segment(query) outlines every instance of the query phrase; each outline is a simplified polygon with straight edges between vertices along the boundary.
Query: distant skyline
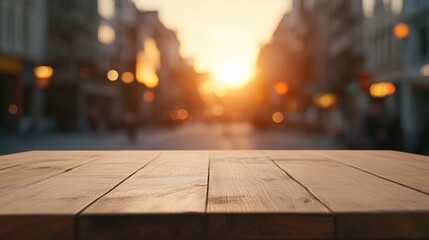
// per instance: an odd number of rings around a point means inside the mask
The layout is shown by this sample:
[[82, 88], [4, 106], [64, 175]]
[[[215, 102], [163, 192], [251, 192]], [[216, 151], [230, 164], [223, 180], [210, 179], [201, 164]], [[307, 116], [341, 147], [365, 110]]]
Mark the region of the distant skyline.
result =
[[292, 0], [174, 0], [134, 0], [139, 9], [150, 10], [158, 10], [162, 21], [167, 27], [177, 31], [179, 40], [181, 44], [181, 54], [187, 58], [194, 58], [195, 67], [198, 71], [211, 73], [215, 81], [221, 82], [226, 80], [221, 78], [224, 74], [222, 70], [228, 62], [232, 61], [239, 64], [241, 72], [246, 73], [241, 78], [249, 78], [253, 76], [255, 63], [261, 44], [268, 42], [282, 17], [292, 6]]

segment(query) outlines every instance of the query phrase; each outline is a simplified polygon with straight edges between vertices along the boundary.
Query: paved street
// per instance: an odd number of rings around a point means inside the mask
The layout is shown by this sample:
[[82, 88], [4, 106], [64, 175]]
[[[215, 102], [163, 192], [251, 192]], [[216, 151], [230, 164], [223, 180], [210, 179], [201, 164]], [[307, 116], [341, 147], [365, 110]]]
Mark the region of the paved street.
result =
[[305, 133], [301, 131], [279, 128], [264, 131], [255, 129], [248, 123], [215, 124], [195, 123], [169, 128], [143, 129], [139, 132], [138, 140], [135, 144], [129, 142], [124, 131], [97, 133], [85, 132], [87, 133], [79, 133], [61, 134], [57, 133], [33, 135], [9, 136], [2, 136], [0, 139], [0, 154], [32, 150], [239, 150], [262, 149], [340, 149], [339, 144], [334, 142], [333, 139], [327, 136]]

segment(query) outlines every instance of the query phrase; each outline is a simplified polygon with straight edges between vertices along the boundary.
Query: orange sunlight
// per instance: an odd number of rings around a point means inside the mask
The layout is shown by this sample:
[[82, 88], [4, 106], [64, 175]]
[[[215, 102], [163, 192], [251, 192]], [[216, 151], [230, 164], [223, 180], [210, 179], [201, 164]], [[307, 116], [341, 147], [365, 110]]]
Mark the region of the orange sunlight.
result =
[[213, 79], [215, 86], [219, 85], [226, 88], [231, 89], [239, 88], [244, 86], [253, 76], [254, 68], [251, 66], [247, 66], [243, 61], [235, 60], [227, 60], [218, 68], [214, 74]]
[[160, 66], [160, 54], [155, 42], [155, 40], [151, 38], [145, 39], [143, 44], [144, 46], [144, 50], [139, 52], [137, 57], [136, 76], [137, 80], [141, 83], [145, 84], [149, 88], [154, 88], [158, 86], [159, 80], [157, 75], [157, 71]]
[[[199, 72], [209, 74], [212, 78], [210, 91], [219, 96], [225, 95], [228, 90], [240, 88], [253, 78], [255, 65], [261, 44], [268, 42], [284, 13], [292, 8], [292, 0], [271, 0], [269, 5], [265, 1], [233, 0], [219, 0], [215, 1], [205, 0], [133, 0], [140, 9], [149, 10], [158, 10], [163, 23], [168, 27], [177, 31], [177, 35], [181, 45], [180, 53], [186, 58], [192, 58], [195, 63], [195, 69]], [[268, 18], [266, 12], [271, 13]], [[139, 73], [136, 78], [139, 79]]]

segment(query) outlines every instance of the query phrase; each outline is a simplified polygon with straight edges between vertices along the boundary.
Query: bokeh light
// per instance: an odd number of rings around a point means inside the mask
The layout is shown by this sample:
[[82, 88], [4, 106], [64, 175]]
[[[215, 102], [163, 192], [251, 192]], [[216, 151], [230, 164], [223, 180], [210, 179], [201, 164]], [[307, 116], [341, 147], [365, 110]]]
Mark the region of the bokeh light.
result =
[[133, 82], [135, 78], [133, 73], [128, 71], [127, 72], [123, 72], [121, 75], [121, 79], [123, 82], [128, 84]]
[[397, 23], [394, 28], [394, 33], [395, 37], [401, 40], [402, 40], [406, 39], [409, 35], [410, 31], [408, 24], [401, 22], [399, 23]]
[[278, 82], [277, 84], [276, 82], [275, 88], [275, 92], [279, 95], [286, 95], [288, 93], [289, 89], [289, 88], [288, 84], [287, 84], [283, 82]]
[[155, 99], [155, 95], [153, 91], [147, 90], [149, 91], [144, 91], [143, 96], [144, 101], [147, 103], [152, 103]]
[[272, 118], [273, 122], [279, 124], [283, 122], [284, 121], [284, 117], [283, 113], [279, 112], [275, 112], [274, 114], [273, 112]]
[[39, 66], [34, 69], [34, 73], [36, 77], [36, 78], [41, 79], [46, 79], [51, 78], [53, 74], [53, 70], [52, 67], [48, 66]]
[[108, 70], [107, 77], [109, 81], [116, 81], [119, 77], [119, 73], [115, 70], [110, 70], [109, 72]]
[[392, 95], [396, 92], [396, 88], [394, 84], [389, 82], [382, 82], [380, 83], [376, 83], [371, 85], [370, 89], [370, 93], [372, 97], [377, 98], [384, 98]]
[[109, 25], [104, 23], [100, 25], [98, 31], [98, 38], [101, 43], [109, 45], [110, 44], [112, 44], [115, 40], [115, 30]]
[[324, 94], [318, 97], [317, 97], [315, 101], [318, 106], [322, 108], [329, 108], [333, 106], [336, 102], [337, 100], [336, 96], [333, 94]]
[[427, 65], [422, 66], [420, 71], [422, 76], [428, 77], [429, 75], [429, 64], [425, 64]]
[[157, 72], [161, 65], [160, 62], [160, 53], [158, 48], [154, 39], [150, 38], [145, 38], [143, 42], [144, 50], [140, 51], [137, 56], [136, 75], [137, 81], [143, 84], [149, 88], [156, 88], [159, 83], [159, 78]]
[[16, 115], [18, 113], [19, 109], [17, 105], [16, 104], [13, 104], [9, 105], [8, 109], [8, 113], [11, 115]]

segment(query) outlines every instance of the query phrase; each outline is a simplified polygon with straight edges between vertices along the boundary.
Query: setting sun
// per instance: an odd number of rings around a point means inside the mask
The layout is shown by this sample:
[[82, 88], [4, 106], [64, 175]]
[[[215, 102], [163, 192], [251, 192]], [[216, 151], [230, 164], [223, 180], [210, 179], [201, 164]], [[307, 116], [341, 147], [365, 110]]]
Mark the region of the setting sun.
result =
[[249, 81], [253, 74], [252, 73], [251, 67], [247, 67], [243, 62], [236, 60], [229, 60], [220, 66], [219, 70], [215, 72], [214, 79], [215, 82], [222, 87], [229, 88], [238, 88], [243, 86]]

